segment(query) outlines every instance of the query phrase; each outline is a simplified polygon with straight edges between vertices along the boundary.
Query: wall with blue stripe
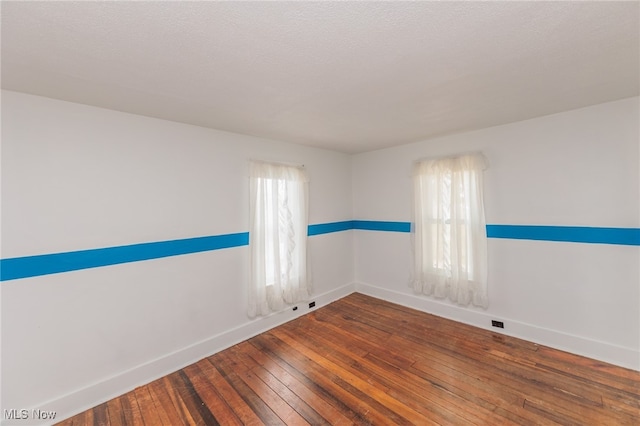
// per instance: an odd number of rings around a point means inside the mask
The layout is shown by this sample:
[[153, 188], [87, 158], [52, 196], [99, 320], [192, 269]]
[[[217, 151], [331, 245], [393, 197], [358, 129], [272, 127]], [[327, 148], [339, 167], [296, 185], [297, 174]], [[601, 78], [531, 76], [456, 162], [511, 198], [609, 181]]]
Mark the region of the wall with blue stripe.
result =
[[[225, 132], [3, 90], [2, 95], [2, 253], [0, 257], [3, 389], [1, 407], [36, 407], [53, 400], [52, 409], [97, 405], [97, 397], [120, 394], [180, 367], [179, 363], [245, 338], [267, 326], [292, 317], [293, 311], [254, 321], [247, 317], [247, 283], [249, 279], [248, 236], [249, 210], [248, 159], [304, 164], [312, 181], [309, 196], [309, 222], [317, 225], [310, 227], [309, 258], [313, 274], [313, 289], [319, 306], [353, 283], [353, 232], [330, 232], [351, 226], [350, 155]], [[63, 395], [76, 401], [72, 404], [54, 402]], [[101, 384], [112, 383], [108, 391]]]
[[412, 273], [412, 252], [406, 239], [393, 232], [354, 232], [356, 281], [372, 292], [458, 320], [490, 328], [487, 317], [503, 320], [507, 330], [522, 338], [640, 369], [640, 163], [640, 103], [637, 97], [622, 100], [510, 124], [356, 155], [353, 161], [353, 179], [354, 217], [360, 219], [398, 218], [405, 221], [388, 226], [407, 232], [413, 204], [412, 167], [416, 160], [478, 151], [483, 152], [489, 163], [484, 173], [484, 203], [487, 222], [489, 307], [486, 311], [470, 308], [461, 308], [445, 299], [416, 295], [408, 284]]
[[[5, 281], [91, 268], [120, 264], [236, 247], [245, 246], [249, 244], [249, 232], [183, 239], [77, 251], [11, 258], [0, 260], [0, 280]], [[564, 242], [596, 244], [640, 245], [640, 228], [617, 228], [549, 226], [503, 225], [487, 225], [487, 238], [494, 238]], [[411, 229], [411, 222], [374, 221], [368, 220], [351, 220], [346, 221], [309, 225], [308, 235], [313, 236], [350, 230], [379, 231], [409, 233]]]
[[[305, 164], [311, 178], [309, 243], [315, 294], [334, 294], [346, 288], [374, 289], [382, 294], [424, 301], [432, 299], [414, 294], [408, 285], [411, 270], [410, 227], [412, 162], [419, 158], [473, 150], [483, 150], [491, 162], [484, 181], [490, 268], [490, 307], [484, 314], [504, 318], [507, 329], [515, 322], [602, 343], [614, 356], [620, 349], [637, 353], [639, 332], [638, 201], [638, 101], [625, 100], [520, 123], [353, 156], [180, 124], [18, 93], [2, 91], [2, 257], [0, 267], [2, 298], [3, 384], [13, 391], [2, 395], [2, 406], [32, 407], [65, 395], [86, 395], [67, 407], [88, 407], [101, 392], [93, 386], [108, 380], [119, 393], [177, 365], [158, 361], [230, 331], [238, 339], [255, 324], [246, 317], [247, 249], [248, 197], [247, 158]], [[473, 311], [438, 302], [443, 314], [464, 322]], [[564, 348], [581, 353], [579, 346]]]

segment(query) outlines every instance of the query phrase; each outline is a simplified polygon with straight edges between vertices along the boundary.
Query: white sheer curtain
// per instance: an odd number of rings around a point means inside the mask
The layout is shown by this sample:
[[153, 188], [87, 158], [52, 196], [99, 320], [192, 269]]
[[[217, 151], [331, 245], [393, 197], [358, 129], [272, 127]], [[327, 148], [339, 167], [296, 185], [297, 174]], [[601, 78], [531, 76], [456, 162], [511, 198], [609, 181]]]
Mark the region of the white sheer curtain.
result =
[[488, 308], [487, 273], [487, 243], [483, 196], [483, 171], [487, 166], [485, 157], [481, 154], [470, 154], [461, 156], [417, 162], [413, 172], [414, 189], [414, 272], [412, 284], [415, 291], [440, 298], [448, 297], [453, 302], [466, 306], [470, 303], [483, 308]]
[[287, 305], [308, 299], [311, 291], [311, 285], [307, 270], [308, 196], [308, 181], [304, 168], [253, 161], [250, 164], [250, 245], [251, 268], [248, 316], [265, 315], [282, 309]]

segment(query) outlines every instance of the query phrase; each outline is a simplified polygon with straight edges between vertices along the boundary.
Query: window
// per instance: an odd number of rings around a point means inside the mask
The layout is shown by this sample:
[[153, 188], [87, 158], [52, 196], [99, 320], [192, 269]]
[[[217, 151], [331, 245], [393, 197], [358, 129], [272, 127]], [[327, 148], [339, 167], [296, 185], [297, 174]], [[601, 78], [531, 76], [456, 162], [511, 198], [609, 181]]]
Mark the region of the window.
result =
[[307, 271], [307, 252], [306, 247], [308, 228], [307, 206], [308, 202], [308, 182], [304, 168], [259, 162], [250, 162], [250, 238], [251, 270], [249, 300], [249, 316], [263, 315], [283, 309], [286, 305], [308, 299], [311, 288]]
[[483, 170], [487, 167], [483, 154], [470, 154], [461, 156], [418, 162], [414, 168], [414, 276], [412, 282], [415, 291], [440, 298], [448, 297], [451, 301], [465, 306], [470, 303], [486, 308], [488, 304], [487, 287], [487, 259], [486, 226], [484, 214], [483, 191]]

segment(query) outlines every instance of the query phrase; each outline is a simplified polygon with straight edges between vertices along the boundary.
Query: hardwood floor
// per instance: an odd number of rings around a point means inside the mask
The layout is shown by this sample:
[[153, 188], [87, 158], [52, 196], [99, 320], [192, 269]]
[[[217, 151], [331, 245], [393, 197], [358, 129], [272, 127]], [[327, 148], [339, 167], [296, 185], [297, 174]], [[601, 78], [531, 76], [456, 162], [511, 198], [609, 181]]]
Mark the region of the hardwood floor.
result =
[[60, 423], [64, 425], [260, 425], [348, 424], [489, 425], [515, 424], [522, 425], [640, 425], [640, 373], [447, 320], [356, 293], [230, 348]]

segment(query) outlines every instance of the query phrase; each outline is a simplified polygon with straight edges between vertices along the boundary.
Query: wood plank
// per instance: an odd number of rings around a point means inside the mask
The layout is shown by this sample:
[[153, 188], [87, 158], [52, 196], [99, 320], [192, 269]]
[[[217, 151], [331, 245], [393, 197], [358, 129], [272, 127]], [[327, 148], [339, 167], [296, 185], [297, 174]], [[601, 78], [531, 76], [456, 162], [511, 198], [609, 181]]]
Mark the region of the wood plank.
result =
[[107, 412], [109, 416], [109, 423], [113, 426], [121, 426], [126, 423], [122, 406], [122, 400], [128, 400], [126, 395], [111, 400], [106, 403], [108, 408]]
[[268, 349], [272, 353], [282, 359], [299, 373], [305, 375], [327, 393], [333, 396], [335, 401], [341, 406], [347, 407], [350, 412], [354, 413], [354, 421], [358, 424], [384, 424], [385, 421], [397, 424], [408, 424], [407, 420], [384, 408], [380, 403], [352, 385], [341, 377], [323, 368], [307, 357], [294, 350], [269, 333], [265, 333], [252, 339], [252, 343]]
[[210, 358], [201, 361], [196, 364], [206, 375], [206, 379], [213, 385], [228, 405], [233, 408], [234, 412], [244, 425], [257, 426], [263, 423], [253, 409], [246, 402], [246, 401], [225, 378], [215, 366], [215, 361]]
[[108, 402], [103, 403], [97, 406], [93, 409], [94, 424], [101, 426], [111, 426], [109, 418], [108, 406]]
[[220, 425], [209, 409], [203, 402], [199, 395], [195, 390], [191, 382], [183, 369], [177, 372], [170, 375], [169, 376], [174, 388], [182, 401], [186, 409], [191, 415], [196, 424], [202, 424], [214, 426]]
[[177, 409], [173, 401], [164, 385], [164, 379], [160, 379], [150, 383], [147, 387], [156, 407], [161, 407], [167, 422], [169, 423], [165, 423], [167, 426], [172, 425], [183, 425], [187, 424], [184, 418]]
[[224, 378], [233, 388], [258, 417], [261, 422], [270, 425], [280, 425], [284, 423], [267, 403], [261, 399], [259, 395], [249, 386], [245, 382], [239, 375], [245, 372], [246, 368], [241, 364], [229, 356], [228, 352], [222, 351], [209, 359], [216, 367]]
[[198, 424], [198, 420], [202, 421], [199, 415], [190, 411], [180, 396], [180, 384], [175, 378], [170, 375], [162, 378], [162, 386], [165, 390], [171, 402], [171, 404], [177, 412], [179, 418], [184, 425], [194, 425]]
[[133, 392], [135, 395], [138, 405], [138, 409], [134, 416], [135, 421], [141, 420], [146, 426], [155, 425], [169, 425], [170, 422], [163, 408], [157, 406], [153, 400], [149, 390], [149, 385], [135, 389]]
[[298, 381], [311, 390], [314, 396], [326, 402], [346, 417], [355, 424], [370, 424], [370, 422], [360, 415], [361, 414], [348, 404], [347, 398], [337, 392], [332, 392], [332, 389], [321, 382], [315, 380], [307, 374], [306, 370], [300, 370], [295, 366], [296, 362], [286, 355], [283, 357], [278, 350], [277, 346], [271, 345], [269, 341], [258, 336], [250, 340], [250, 343], [258, 349], [262, 353], [274, 362], [274, 364], [281, 368]]
[[206, 378], [206, 373], [201, 370], [198, 364], [192, 364], [183, 370], [193, 385], [194, 388], [201, 398], [203, 403], [208, 407], [213, 415], [220, 424], [227, 425], [243, 425], [241, 421], [224, 399], [220, 395], [214, 386]]
[[248, 342], [242, 343], [244, 351], [261, 366], [266, 370], [271, 372], [289, 389], [305, 401], [320, 415], [324, 422], [318, 420], [318, 424], [326, 423], [332, 425], [344, 426], [353, 424], [353, 422], [340, 411], [326, 401], [321, 393], [316, 393], [313, 387], [309, 387], [286, 370], [264, 353], [257, 350], [256, 347]]
[[345, 368], [322, 356], [312, 349], [302, 344], [297, 340], [282, 329], [273, 331], [274, 335], [287, 344], [325, 369], [337, 375], [360, 391], [372, 397], [374, 401], [378, 402], [387, 409], [386, 411], [390, 413], [402, 423], [408, 422], [412, 424], [420, 424], [427, 423], [429, 419], [397, 400], [389, 397], [388, 388], [378, 386], [374, 383], [362, 379]]
[[[123, 396], [123, 410], [125, 413], [125, 420], [124, 424], [131, 424], [135, 426], [144, 426], [145, 422], [142, 417], [142, 414], [139, 406], [138, 401], [135, 390], [130, 392]], [[155, 417], [155, 406], [148, 415], [150, 422], [152, 417]], [[125, 404], [125, 400], [129, 403], [125, 405], [127, 406], [127, 410], [124, 410]]]
[[327, 423], [316, 411], [297, 395], [286, 386], [271, 372], [265, 369], [250, 356], [246, 351], [252, 346], [247, 343], [230, 348], [230, 353], [242, 361], [247, 367], [249, 372], [252, 373], [270, 388], [287, 406], [291, 408], [294, 412], [284, 417], [280, 416], [288, 424], [301, 421], [316, 425]]
[[619, 400], [610, 399], [607, 397], [603, 397], [603, 402], [605, 407], [616, 415], [621, 415], [626, 417], [630, 419], [640, 419], [640, 408], [634, 405], [628, 404]]

